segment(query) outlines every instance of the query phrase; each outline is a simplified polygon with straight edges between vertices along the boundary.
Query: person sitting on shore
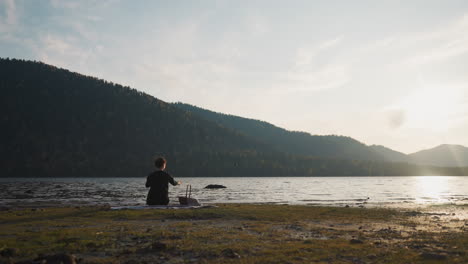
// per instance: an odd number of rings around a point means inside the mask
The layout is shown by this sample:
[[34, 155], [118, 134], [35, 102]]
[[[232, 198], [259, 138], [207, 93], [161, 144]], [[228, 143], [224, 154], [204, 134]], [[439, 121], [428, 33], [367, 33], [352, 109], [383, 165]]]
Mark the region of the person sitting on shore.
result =
[[147, 205], [166, 205], [169, 203], [168, 190], [168, 184], [170, 183], [175, 186], [181, 184], [181, 182], [176, 182], [171, 175], [164, 171], [166, 167], [166, 161], [163, 157], [158, 157], [155, 161], [155, 166], [157, 170], [149, 174], [146, 181], [146, 187], [150, 189], [148, 193], [147, 199], [146, 201]]

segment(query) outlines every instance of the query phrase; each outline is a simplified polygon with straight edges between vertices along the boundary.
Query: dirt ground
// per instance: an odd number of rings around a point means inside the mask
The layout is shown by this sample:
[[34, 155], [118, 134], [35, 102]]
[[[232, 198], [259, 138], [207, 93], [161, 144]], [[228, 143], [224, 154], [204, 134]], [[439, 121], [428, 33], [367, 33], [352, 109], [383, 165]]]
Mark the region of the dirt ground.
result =
[[19, 209], [7, 208], [0, 212], [0, 263], [468, 263], [468, 206], [446, 205], [412, 209], [358, 208], [244, 204], [219, 204], [210, 208], [190, 209], [112, 210], [108, 207], [25, 208]]

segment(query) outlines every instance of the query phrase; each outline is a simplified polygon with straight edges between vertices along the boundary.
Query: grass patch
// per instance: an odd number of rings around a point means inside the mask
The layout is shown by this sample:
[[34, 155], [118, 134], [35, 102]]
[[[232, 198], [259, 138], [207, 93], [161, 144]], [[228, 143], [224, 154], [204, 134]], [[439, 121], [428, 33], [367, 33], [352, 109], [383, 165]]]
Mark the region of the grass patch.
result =
[[[384, 209], [349, 208], [246, 204], [221, 204], [214, 208], [175, 210], [111, 210], [101, 207], [25, 209], [0, 212], [0, 254], [0, 262], [31, 260], [42, 254], [72, 253], [83, 263], [126, 263], [136, 259], [138, 263], [162, 262], [169, 259], [176, 263], [194, 262], [201, 263], [363, 263], [376, 263], [468, 263], [467, 249], [468, 237], [466, 233], [455, 228], [461, 228], [464, 222], [450, 229], [439, 229], [444, 222], [431, 220], [421, 214], [408, 214], [396, 210]], [[426, 231], [417, 231], [422, 225]]]

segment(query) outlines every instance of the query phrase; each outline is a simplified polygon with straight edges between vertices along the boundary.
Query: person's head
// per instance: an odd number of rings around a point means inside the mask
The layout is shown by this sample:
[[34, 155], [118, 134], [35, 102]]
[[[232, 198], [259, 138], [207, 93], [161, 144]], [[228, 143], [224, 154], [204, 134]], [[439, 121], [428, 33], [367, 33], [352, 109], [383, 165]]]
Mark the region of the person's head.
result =
[[163, 157], [160, 157], [156, 158], [154, 163], [156, 168], [161, 169], [159, 170], [164, 170], [166, 166], [166, 161]]

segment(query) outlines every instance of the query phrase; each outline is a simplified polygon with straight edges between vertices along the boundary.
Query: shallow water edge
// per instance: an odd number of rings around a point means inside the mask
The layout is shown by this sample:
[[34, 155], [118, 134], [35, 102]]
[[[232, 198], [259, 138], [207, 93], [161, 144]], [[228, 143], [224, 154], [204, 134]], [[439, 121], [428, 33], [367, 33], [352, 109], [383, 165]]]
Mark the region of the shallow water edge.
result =
[[[192, 196], [204, 204], [223, 203], [291, 204], [306, 205], [385, 207], [415, 207], [445, 204], [463, 205], [468, 204], [468, 177], [445, 176], [389, 177], [259, 177], [177, 178], [183, 182], [182, 186], [170, 186], [170, 200], [176, 204], [178, 196], [185, 196], [185, 184], [192, 184]], [[144, 204], [148, 190], [144, 185], [145, 181], [144, 176], [139, 178], [0, 178], [0, 206], [47, 206], [100, 205], [107, 204], [113, 206]], [[226, 186], [226, 189], [204, 189], [208, 184], [220, 184]]]

